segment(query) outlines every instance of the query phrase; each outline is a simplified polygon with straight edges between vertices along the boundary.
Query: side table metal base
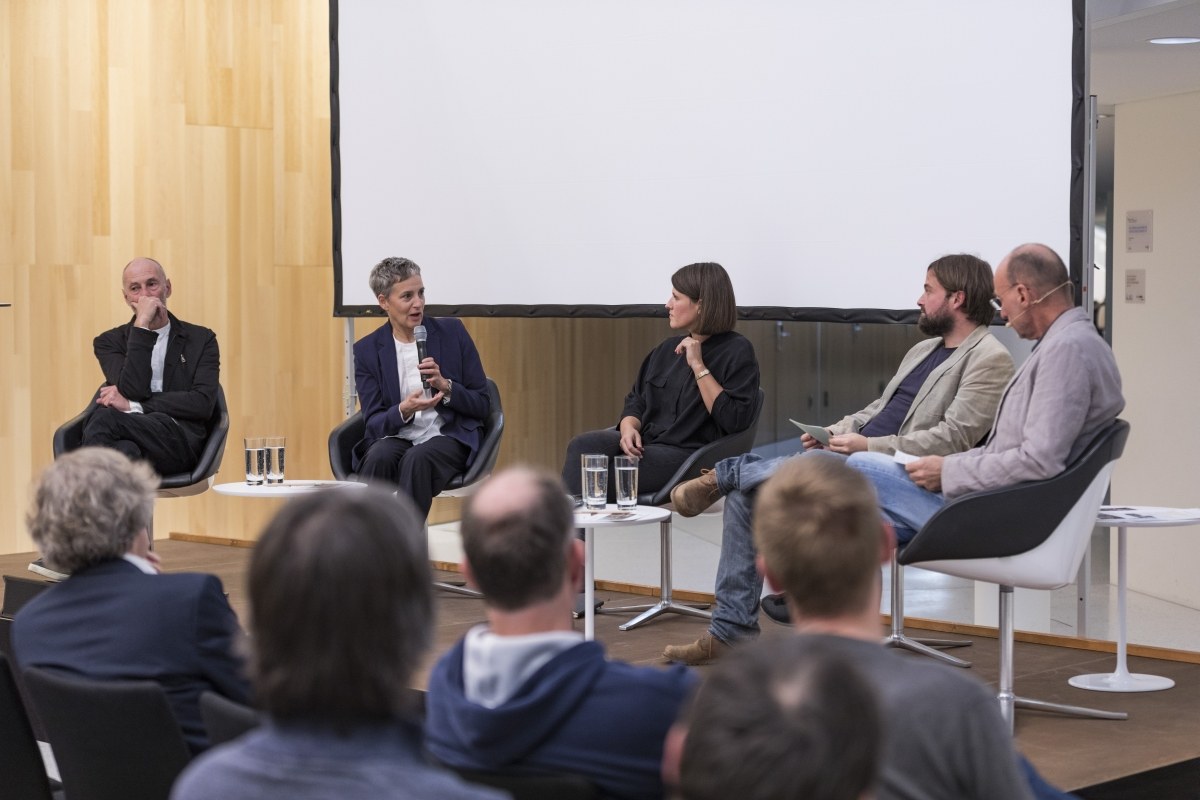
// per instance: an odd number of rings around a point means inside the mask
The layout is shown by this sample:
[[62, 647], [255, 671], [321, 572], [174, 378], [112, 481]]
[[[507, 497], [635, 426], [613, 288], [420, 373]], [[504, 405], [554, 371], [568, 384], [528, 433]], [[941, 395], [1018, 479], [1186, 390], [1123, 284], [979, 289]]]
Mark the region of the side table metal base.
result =
[[1113, 672], [1102, 674], [1088, 674], [1076, 676], [1069, 679], [1069, 684], [1077, 688], [1097, 691], [1116, 692], [1145, 692], [1165, 690], [1173, 687], [1176, 683], [1170, 678], [1146, 674]]

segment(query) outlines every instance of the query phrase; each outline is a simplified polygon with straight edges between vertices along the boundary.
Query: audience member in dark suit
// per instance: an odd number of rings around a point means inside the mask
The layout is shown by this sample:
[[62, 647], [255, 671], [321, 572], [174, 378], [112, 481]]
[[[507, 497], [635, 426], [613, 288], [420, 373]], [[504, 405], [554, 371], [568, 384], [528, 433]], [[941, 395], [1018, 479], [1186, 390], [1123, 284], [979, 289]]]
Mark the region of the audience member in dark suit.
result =
[[[484, 370], [474, 343], [459, 319], [424, 317], [425, 289], [419, 266], [407, 258], [382, 259], [370, 272], [370, 285], [389, 321], [354, 345], [355, 380], [366, 428], [365, 438], [353, 448], [353, 468], [362, 481], [394, 484], [411, 497], [422, 514], [427, 516], [433, 499], [455, 475], [466, 471], [477, 453], [490, 407]], [[415, 338], [415, 328], [423, 325], [427, 334], [427, 357], [420, 359]]]
[[682, 800], [781, 800], [857, 800], [873, 796], [883, 750], [883, 723], [875, 691], [846, 655], [817, 642], [806, 642], [797, 637], [773, 637], [739, 648], [709, 674], [678, 725], [672, 728], [664, 761], [664, 779], [677, 786]]
[[408, 499], [373, 489], [308, 494], [288, 503], [265, 529], [252, 553], [247, 579], [252, 630], [250, 666], [258, 703], [268, 716], [260, 727], [194, 761], [181, 776], [172, 793], [173, 800], [258, 800], [266, 797], [293, 800], [356, 800], [370, 798], [488, 800], [508, 796], [468, 784], [426, 761], [409, 683], [432, 638], [432, 589], [423, 522]]
[[[751, 342], [733, 330], [737, 320], [736, 300], [729, 276], [719, 263], [694, 263], [678, 269], [671, 277], [672, 291], [666, 305], [670, 328], [685, 335], [668, 337], [648, 354], [624, 403], [617, 426], [579, 434], [569, 442], [562, 470], [562, 480], [573, 495], [581, 492], [581, 454], [627, 455], [639, 458], [639, 492], [657, 492], [697, 448], [727, 435], [745, 430], [753, 421], [760, 380], [759, 368]], [[609, 502], [615, 502], [615, 481], [609, 481]]]
[[208, 689], [244, 703], [248, 700], [248, 686], [233, 644], [241, 632], [216, 576], [185, 573], [160, 574], [157, 556], [149, 550], [149, 527], [158, 479], [144, 462], [133, 463], [114, 449], [82, 448], [60, 457], [45, 472], [36, 487], [28, 522], [31, 535], [48, 565], [72, 574], [30, 601], [16, 616], [12, 632], [13, 649], [19, 665], [52, 668], [97, 679], [158, 681], [163, 687], [190, 747], [199, 752], [209, 743], [199, 714], [198, 697]]
[[106, 379], [84, 428], [83, 444], [116, 448], [132, 459], [147, 459], [159, 474], [168, 475], [191, 471], [201, 454], [218, 391], [220, 358], [216, 336], [212, 330], [180, 320], [166, 310], [173, 289], [162, 266], [151, 258], [131, 260], [122, 273], [122, 295], [135, 314], [130, 322], [96, 336], [93, 349]]
[[572, 536], [573, 513], [562, 484], [550, 474], [516, 469], [495, 475], [467, 501], [461, 525], [467, 577], [483, 592], [488, 623], [476, 627], [436, 664], [428, 684], [426, 743], [434, 757], [458, 769], [519, 774], [574, 773], [590, 779], [607, 798], [659, 798], [663, 791], [660, 768], [665, 736], [697, 677], [685, 668], [641, 667], [607, 659], [601, 643], [586, 640], [572, 629], [571, 611], [584, 569], [582, 543]]

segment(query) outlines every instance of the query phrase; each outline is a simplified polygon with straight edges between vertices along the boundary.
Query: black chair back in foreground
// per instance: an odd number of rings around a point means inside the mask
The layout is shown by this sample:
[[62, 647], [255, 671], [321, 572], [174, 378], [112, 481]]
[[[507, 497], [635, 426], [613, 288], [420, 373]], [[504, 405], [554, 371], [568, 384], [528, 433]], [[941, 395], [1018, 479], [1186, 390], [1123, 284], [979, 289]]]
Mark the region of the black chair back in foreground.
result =
[[934, 514], [900, 554], [899, 563], [951, 575], [998, 584], [1000, 595], [999, 624], [1000, 654], [999, 700], [1002, 713], [1012, 729], [1015, 708], [1029, 708], [1104, 719], [1124, 719], [1128, 715], [1017, 697], [1013, 691], [1012, 652], [1014, 638], [1013, 621], [1013, 588], [1055, 589], [1073, 582], [1086, 551], [1116, 460], [1120, 458], [1130, 430], [1129, 423], [1118, 419], [1096, 435], [1090, 445], [1062, 472], [1053, 478], [969, 494], [947, 503]]
[[22, 607], [40, 593], [54, 584], [45, 580], [9, 575], [3, 575], [4, 595], [3, 606], [0, 610], [0, 616], [13, 618]]
[[200, 695], [199, 702], [200, 712], [210, 743], [214, 747], [237, 738], [261, 725], [261, 714], [255, 709], [237, 702], [212, 691], [205, 691]]
[[0, 653], [0, 782], [4, 796], [24, 800], [50, 800], [53, 796], [39, 747], [7, 658]]
[[190, 753], [161, 686], [153, 681], [98, 681], [30, 666], [24, 673], [26, 685], [47, 731], [67, 796], [73, 800], [166, 800], [177, 777], [190, 760]]

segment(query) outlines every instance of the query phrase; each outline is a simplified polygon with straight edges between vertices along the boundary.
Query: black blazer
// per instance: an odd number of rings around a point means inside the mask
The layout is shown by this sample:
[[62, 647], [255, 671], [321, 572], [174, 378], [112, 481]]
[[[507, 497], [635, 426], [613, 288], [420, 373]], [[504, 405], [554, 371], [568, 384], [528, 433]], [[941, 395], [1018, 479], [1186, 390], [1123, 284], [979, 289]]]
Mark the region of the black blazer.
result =
[[210, 329], [185, 322], [168, 313], [171, 325], [164, 365], [163, 392], [151, 393], [151, 353], [158, 336], [155, 332], [133, 327], [133, 320], [101, 334], [94, 339], [94, 351], [103, 372], [106, 384], [115, 385], [126, 399], [141, 403], [145, 413], [161, 412], [175, 418], [196, 454], [202, 450], [207, 430], [206, 423], [211, 418], [219, 384], [220, 355], [215, 333]]

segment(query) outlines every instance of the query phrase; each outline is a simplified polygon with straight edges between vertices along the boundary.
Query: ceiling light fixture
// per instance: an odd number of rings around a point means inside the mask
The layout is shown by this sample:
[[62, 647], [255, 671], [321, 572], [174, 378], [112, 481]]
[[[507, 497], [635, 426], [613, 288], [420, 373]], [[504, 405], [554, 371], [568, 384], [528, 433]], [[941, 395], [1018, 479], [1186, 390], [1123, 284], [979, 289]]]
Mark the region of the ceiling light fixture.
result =
[[1169, 45], [1192, 44], [1200, 43], [1200, 37], [1160, 37], [1147, 40], [1150, 44]]

